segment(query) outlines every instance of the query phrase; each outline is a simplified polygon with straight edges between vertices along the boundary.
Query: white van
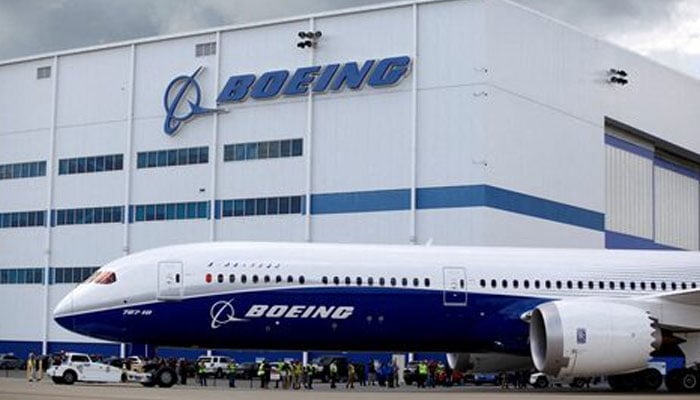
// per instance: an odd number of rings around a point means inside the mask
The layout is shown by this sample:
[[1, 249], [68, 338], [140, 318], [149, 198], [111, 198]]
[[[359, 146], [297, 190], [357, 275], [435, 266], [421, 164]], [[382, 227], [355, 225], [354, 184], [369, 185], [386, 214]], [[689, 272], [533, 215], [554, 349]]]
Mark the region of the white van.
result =
[[227, 372], [228, 366], [232, 361], [231, 357], [223, 356], [200, 356], [197, 360], [197, 369], [200, 363], [200, 362], [204, 362], [205, 370], [207, 374], [213, 375], [217, 378], [223, 378]]

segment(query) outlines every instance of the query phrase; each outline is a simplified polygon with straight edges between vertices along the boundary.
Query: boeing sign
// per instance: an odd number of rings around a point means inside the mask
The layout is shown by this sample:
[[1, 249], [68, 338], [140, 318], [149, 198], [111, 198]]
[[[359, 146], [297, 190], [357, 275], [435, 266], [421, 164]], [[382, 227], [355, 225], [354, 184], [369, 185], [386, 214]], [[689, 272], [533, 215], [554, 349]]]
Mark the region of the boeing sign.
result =
[[[381, 88], [395, 85], [409, 73], [411, 60], [407, 55], [376, 60], [372, 59], [360, 63], [351, 61], [344, 64], [332, 64], [299, 68], [292, 72], [285, 70], [268, 71], [258, 76], [251, 74], [236, 75], [229, 78], [217, 98], [217, 105], [246, 101], [249, 97], [258, 100], [272, 99], [281, 96], [295, 96], [306, 95], [310, 93], [321, 94], [330, 91], [340, 91], [346, 88], [354, 90], [362, 89], [365, 84], [374, 88]], [[195, 78], [204, 67], [200, 67], [191, 75], [178, 76], [168, 84], [164, 97], [164, 106], [166, 113], [164, 125], [164, 132], [169, 135], [174, 135], [182, 124], [197, 116], [222, 111], [218, 108], [205, 108], [200, 106], [201, 98], [201, 90]]]

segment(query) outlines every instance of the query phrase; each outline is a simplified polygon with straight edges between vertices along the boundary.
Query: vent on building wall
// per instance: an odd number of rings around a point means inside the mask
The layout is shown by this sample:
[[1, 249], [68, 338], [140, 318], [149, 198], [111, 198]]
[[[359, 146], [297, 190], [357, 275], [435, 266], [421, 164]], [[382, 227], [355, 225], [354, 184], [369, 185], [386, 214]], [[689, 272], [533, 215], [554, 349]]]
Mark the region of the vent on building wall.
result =
[[50, 78], [51, 74], [51, 67], [49, 66], [44, 66], [46, 67], [41, 67], [37, 68], [37, 79], [43, 79]]
[[196, 44], [195, 49], [195, 53], [196, 57], [200, 57], [212, 55], [216, 54], [216, 42], [207, 42], [209, 43], [204, 43]]

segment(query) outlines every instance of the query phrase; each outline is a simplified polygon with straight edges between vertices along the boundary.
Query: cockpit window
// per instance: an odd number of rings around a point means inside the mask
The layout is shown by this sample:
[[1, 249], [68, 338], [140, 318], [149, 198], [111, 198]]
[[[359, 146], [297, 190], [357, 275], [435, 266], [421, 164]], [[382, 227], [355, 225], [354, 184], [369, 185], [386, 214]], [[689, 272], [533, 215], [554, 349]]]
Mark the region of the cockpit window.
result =
[[111, 284], [116, 282], [117, 278], [115, 273], [111, 271], [100, 271], [96, 273], [86, 281], [87, 283], [106, 284]]

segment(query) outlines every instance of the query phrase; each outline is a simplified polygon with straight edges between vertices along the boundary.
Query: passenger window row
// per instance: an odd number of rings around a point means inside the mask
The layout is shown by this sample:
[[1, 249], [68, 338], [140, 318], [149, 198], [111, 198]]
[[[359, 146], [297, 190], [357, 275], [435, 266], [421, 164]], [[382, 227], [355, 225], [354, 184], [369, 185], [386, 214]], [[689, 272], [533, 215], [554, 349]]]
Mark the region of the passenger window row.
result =
[[[375, 281], [375, 277], [368, 277], [365, 281], [361, 276], [357, 276], [353, 279], [349, 275], [342, 278], [333, 275], [332, 279], [324, 275], [321, 280], [324, 285], [334, 284], [335, 285], [341, 285], [341, 281], [344, 285], [367, 286], [374, 286], [376, 281], [377, 286], [387, 286], [387, 284], [393, 287], [399, 286], [406, 287], [410, 285], [414, 287], [421, 287], [421, 281], [419, 278], [415, 277], [411, 279], [404, 277], [400, 278], [392, 277], [388, 279], [384, 277], [380, 277]], [[430, 287], [431, 282], [429, 278], [424, 278], [422, 283], [424, 287]]]
[[293, 275], [288, 275], [285, 279], [282, 275], [270, 276], [272, 275], [240, 274], [237, 279], [237, 274], [228, 274], [228, 276], [222, 273], [216, 274], [216, 276], [208, 272], [205, 276], [205, 283], [212, 283], [215, 279], [217, 283], [224, 283], [226, 280], [229, 283], [236, 283], [237, 281], [243, 284], [247, 284], [250, 276], [250, 283], [255, 284], [263, 283], [268, 284], [273, 282], [276, 283], [280, 283], [285, 282], [290, 284], [296, 282], [303, 285], [306, 281], [305, 277], [301, 275], [295, 279]]
[[[696, 289], [697, 285], [696, 282], [687, 283], [683, 282], [679, 283], [675, 282], [658, 282], [632, 281], [628, 282], [624, 281], [574, 281], [570, 280], [564, 281], [558, 280], [554, 281], [548, 280], [534, 280], [532, 283], [532, 288], [537, 289], [550, 289], [555, 288], [558, 290], [565, 289], [592, 290], [640, 290], [644, 291], [649, 290], [654, 291], [658, 290], [665, 291], [669, 290], [673, 291], [677, 290]], [[521, 281], [516, 279], [510, 281], [506, 279], [499, 281], [495, 279], [490, 279], [490, 287], [494, 289], [498, 288], [507, 289], [509, 286], [514, 289], [522, 288], [527, 289], [531, 289], [531, 281], [526, 279]], [[487, 288], [487, 279], [481, 279], [479, 283], [482, 288]]]

